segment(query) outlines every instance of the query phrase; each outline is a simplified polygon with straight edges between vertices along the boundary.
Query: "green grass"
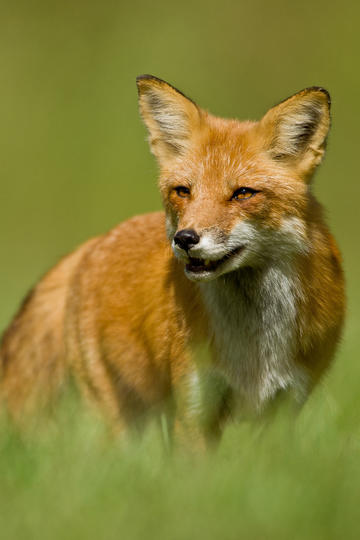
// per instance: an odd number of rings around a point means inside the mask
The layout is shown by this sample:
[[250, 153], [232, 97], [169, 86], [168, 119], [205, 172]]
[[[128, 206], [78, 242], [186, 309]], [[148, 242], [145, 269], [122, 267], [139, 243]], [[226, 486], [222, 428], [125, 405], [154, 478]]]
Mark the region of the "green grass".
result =
[[93, 418], [75, 401], [68, 398], [60, 406], [54, 422], [45, 429], [39, 429], [26, 436], [18, 434], [3, 420], [0, 432], [0, 518], [2, 539], [77, 539], [81, 538], [172, 539], [310, 539], [319, 540], [359, 538], [358, 506], [360, 498], [360, 426], [356, 420], [360, 404], [355, 381], [348, 381], [343, 369], [353, 352], [344, 346], [332, 373], [314, 393], [296, 421], [284, 409], [266, 429], [249, 423], [228, 425], [218, 452], [195, 458], [176, 453], [170, 456], [163, 450], [159, 430], [150, 425], [142, 441], [128, 443], [125, 447], [108, 437], [101, 422]]

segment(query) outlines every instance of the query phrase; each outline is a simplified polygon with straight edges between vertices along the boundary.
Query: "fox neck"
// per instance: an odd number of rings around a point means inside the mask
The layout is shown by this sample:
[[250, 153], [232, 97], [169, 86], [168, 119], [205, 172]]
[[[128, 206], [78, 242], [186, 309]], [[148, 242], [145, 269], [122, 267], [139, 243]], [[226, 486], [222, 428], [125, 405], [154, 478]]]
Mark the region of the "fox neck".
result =
[[216, 353], [216, 367], [242, 399], [251, 409], [260, 410], [267, 401], [275, 395], [278, 390], [294, 388], [296, 396], [300, 401], [306, 392], [306, 376], [294, 362], [297, 336], [297, 314], [301, 288], [298, 276], [290, 264], [272, 263], [260, 269], [247, 268], [222, 276], [215, 281], [199, 284], [210, 321], [211, 340]]

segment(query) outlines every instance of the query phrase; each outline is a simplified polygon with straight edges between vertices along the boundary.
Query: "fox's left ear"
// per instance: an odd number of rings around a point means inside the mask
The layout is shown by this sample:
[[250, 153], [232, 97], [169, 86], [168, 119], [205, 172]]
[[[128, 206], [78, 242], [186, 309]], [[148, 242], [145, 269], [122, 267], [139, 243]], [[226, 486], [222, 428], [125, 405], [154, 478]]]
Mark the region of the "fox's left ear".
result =
[[296, 167], [301, 175], [306, 178], [310, 177], [316, 167], [321, 161], [325, 151], [326, 140], [330, 125], [330, 95], [325, 89], [318, 87], [313, 87], [303, 90], [282, 102], [268, 111], [261, 121], [259, 125], [265, 140], [266, 149], [274, 160]]
[[194, 102], [168, 83], [151, 75], [141, 75], [136, 79], [139, 96], [139, 104], [140, 112], [149, 133], [150, 148], [161, 166], [166, 164], [170, 160], [184, 153], [191, 145], [192, 139], [200, 124], [201, 118], [201, 111]]

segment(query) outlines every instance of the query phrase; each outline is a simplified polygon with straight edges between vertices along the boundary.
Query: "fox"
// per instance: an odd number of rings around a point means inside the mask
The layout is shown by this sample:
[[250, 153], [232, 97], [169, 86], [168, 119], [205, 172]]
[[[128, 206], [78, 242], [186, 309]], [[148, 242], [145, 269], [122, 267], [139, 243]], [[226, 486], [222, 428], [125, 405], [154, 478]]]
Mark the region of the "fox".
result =
[[262, 417], [280, 395], [287, 395], [301, 406], [329, 368], [341, 338], [345, 312], [344, 278], [340, 253], [325, 221], [323, 209], [312, 192], [312, 178], [324, 155], [330, 124], [330, 95], [326, 89], [316, 86], [304, 89], [269, 109], [259, 121], [224, 119], [210, 114], [172, 85], [152, 75], [137, 76], [139, 111], [148, 132], [150, 148], [159, 165], [159, 185], [164, 211], [132, 217], [105, 234], [87, 241], [52, 268], [28, 295], [2, 339], [0, 354], [0, 397], [10, 416], [18, 422], [54, 401], [72, 377], [86, 400], [101, 412], [119, 436], [134, 429], [142, 431], [150, 418], [164, 419], [172, 443], [205, 449], [219, 441], [229, 418]]

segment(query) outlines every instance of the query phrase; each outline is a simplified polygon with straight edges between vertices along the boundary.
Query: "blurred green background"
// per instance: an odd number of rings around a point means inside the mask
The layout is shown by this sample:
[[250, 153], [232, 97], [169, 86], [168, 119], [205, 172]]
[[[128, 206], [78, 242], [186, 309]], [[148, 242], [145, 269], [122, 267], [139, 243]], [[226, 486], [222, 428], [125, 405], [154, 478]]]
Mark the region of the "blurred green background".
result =
[[306, 86], [320, 85], [331, 91], [333, 124], [326, 159], [317, 174], [314, 189], [327, 210], [328, 220], [344, 254], [349, 304], [345, 336], [332, 372], [304, 409], [295, 434], [291, 436], [280, 419], [261, 440], [246, 426], [229, 427], [219, 453], [199, 463], [165, 463], [155, 434], [130, 454], [103, 448], [92, 428], [68, 426], [34, 445], [19, 441], [4, 425], [0, 443], [0, 538], [217, 538], [221, 539], [310, 538], [359, 538], [358, 505], [360, 494], [360, 371], [358, 359], [360, 306], [359, 257], [359, 103], [360, 3], [353, 1], [222, 0], [164, 1], [91, 1], [0, 0], [0, 201], [1, 289], [0, 330], [4, 330], [25, 292], [63, 255], [87, 238], [100, 233], [131, 215], [161, 208], [156, 183], [156, 165], [149, 152], [137, 110], [136, 75], [149, 72], [170, 82], [211, 112], [220, 116], [259, 119], [269, 107]]

